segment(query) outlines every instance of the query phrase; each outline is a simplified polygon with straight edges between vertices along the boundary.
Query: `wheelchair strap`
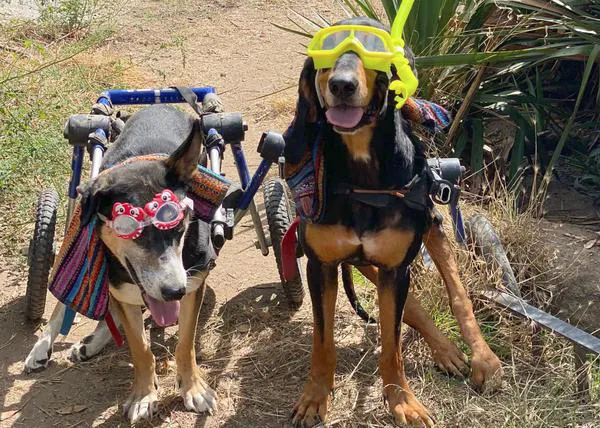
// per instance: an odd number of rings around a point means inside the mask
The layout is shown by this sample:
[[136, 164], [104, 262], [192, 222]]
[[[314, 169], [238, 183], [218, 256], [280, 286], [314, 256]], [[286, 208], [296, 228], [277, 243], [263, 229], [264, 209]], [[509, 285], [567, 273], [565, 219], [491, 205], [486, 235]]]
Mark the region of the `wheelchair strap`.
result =
[[178, 91], [182, 97], [192, 108], [198, 115], [200, 118], [204, 114], [199, 105], [197, 96], [190, 87], [171, 87]]

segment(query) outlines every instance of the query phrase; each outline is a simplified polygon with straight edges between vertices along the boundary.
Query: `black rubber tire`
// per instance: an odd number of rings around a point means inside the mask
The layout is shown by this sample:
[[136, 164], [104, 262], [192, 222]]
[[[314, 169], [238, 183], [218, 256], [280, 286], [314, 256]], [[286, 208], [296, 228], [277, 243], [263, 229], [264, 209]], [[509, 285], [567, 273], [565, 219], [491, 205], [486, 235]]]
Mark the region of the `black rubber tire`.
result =
[[57, 220], [57, 213], [59, 202], [59, 197], [57, 193], [54, 189], [44, 189], [40, 195], [38, 201], [34, 234], [33, 238], [30, 242], [28, 257], [29, 266], [27, 287], [26, 294], [26, 314], [28, 319], [34, 321], [38, 321], [44, 314], [49, 273], [54, 261], [54, 240], [55, 228]]
[[274, 178], [266, 182], [263, 186], [263, 193], [270, 238], [278, 269], [283, 290], [289, 305], [293, 309], [298, 309], [302, 304], [304, 298], [305, 292], [302, 281], [302, 268], [298, 258], [298, 266], [299, 274], [296, 279], [289, 281], [284, 280], [281, 253], [281, 242], [292, 220], [295, 209], [292, 198], [290, 197], [287, 185], [283, 179], [279, 178]]

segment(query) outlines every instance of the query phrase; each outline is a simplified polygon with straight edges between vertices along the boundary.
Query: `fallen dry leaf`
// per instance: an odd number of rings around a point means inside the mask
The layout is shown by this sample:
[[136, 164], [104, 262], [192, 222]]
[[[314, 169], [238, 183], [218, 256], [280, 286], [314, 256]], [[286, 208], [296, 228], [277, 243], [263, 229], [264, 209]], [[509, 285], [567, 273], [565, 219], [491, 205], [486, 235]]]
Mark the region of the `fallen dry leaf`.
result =
[[590, 249], [595, 246], [598, 241], [599, 240], [595, 239], [587, 242], [586, 243], [584, 246], [585, 249]]
[[249, 332], [251, 328], [250, 329], [250, 325], [246, 324], [240, 324], [242, 325], [238, 325], [237, 328], [236, 328], [239, 333], [243, 333], [244, 334]]
[[70, 405], [57, 410], [56, 411], [58, 414], [63, 415], [68, 415], [78, 413], [83, 411], [87, 409], [87, 406], [83, 405]]

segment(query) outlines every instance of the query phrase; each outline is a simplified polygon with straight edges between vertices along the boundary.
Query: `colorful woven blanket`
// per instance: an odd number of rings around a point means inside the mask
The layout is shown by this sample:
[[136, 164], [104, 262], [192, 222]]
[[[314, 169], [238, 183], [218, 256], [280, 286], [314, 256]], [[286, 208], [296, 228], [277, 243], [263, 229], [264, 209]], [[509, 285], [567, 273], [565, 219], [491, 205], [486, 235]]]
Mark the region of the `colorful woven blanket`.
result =
[[439, 105], [429, 101], [412, 97], [407, 100], [401, 111], [404, 117], [414, 123], [422, 125], [430, 131], [435, 133], [443, 131], [452, 122], [452, 116], [447, 110]]
[[[104, 319], [108, 310], [108, 285], [107, 254], [105, 246], [99, 236], [96, 216], [85, 226], [81, 228], [81, 208], [79, 202], [74, 211], [71, 222], [55, 262], [52, 276], [49, 285], [49, 289], [56, 298], [70, 308], [92, 319], [99, 320]], [[199, 166], [194, 176], [188, 196], [194, 201], [194, 215], [203, 221], [210, 222], [215, 212], [222, 202], [226, 195], [231, 183], [222, 177], [203, 167]], [[101, 173], [105, 174], [118, 168], [136, 161], [165, 159], [167, 155], [151, 155], [132, 158]]]

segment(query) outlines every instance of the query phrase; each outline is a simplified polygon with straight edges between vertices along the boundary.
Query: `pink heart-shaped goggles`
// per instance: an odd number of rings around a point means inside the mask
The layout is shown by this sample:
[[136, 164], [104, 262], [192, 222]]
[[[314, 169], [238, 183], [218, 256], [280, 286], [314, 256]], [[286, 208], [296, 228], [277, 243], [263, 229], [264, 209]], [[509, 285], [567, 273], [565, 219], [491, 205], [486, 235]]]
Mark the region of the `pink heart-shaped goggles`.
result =
[[99, 218], [109, 227], [113, 229], [118, 237], [125, 239], [135, 239], [139, 237], [145, 227], [152, 224], [157, 228], [161, 230], [166, 230], [174, 228], [183, 220], [186, 208], [193, 209], [193, 201], [186, 196], [181, 202], [177, 197], [170, 189], [166, 189], [161, 192], [156, 194], [153, 200], [147, 203], [143, 209], [132, 205], [128, 203], [115, 202], [112, 210], [112, 220], [107, 219], [104, 215], [98, 213]]

